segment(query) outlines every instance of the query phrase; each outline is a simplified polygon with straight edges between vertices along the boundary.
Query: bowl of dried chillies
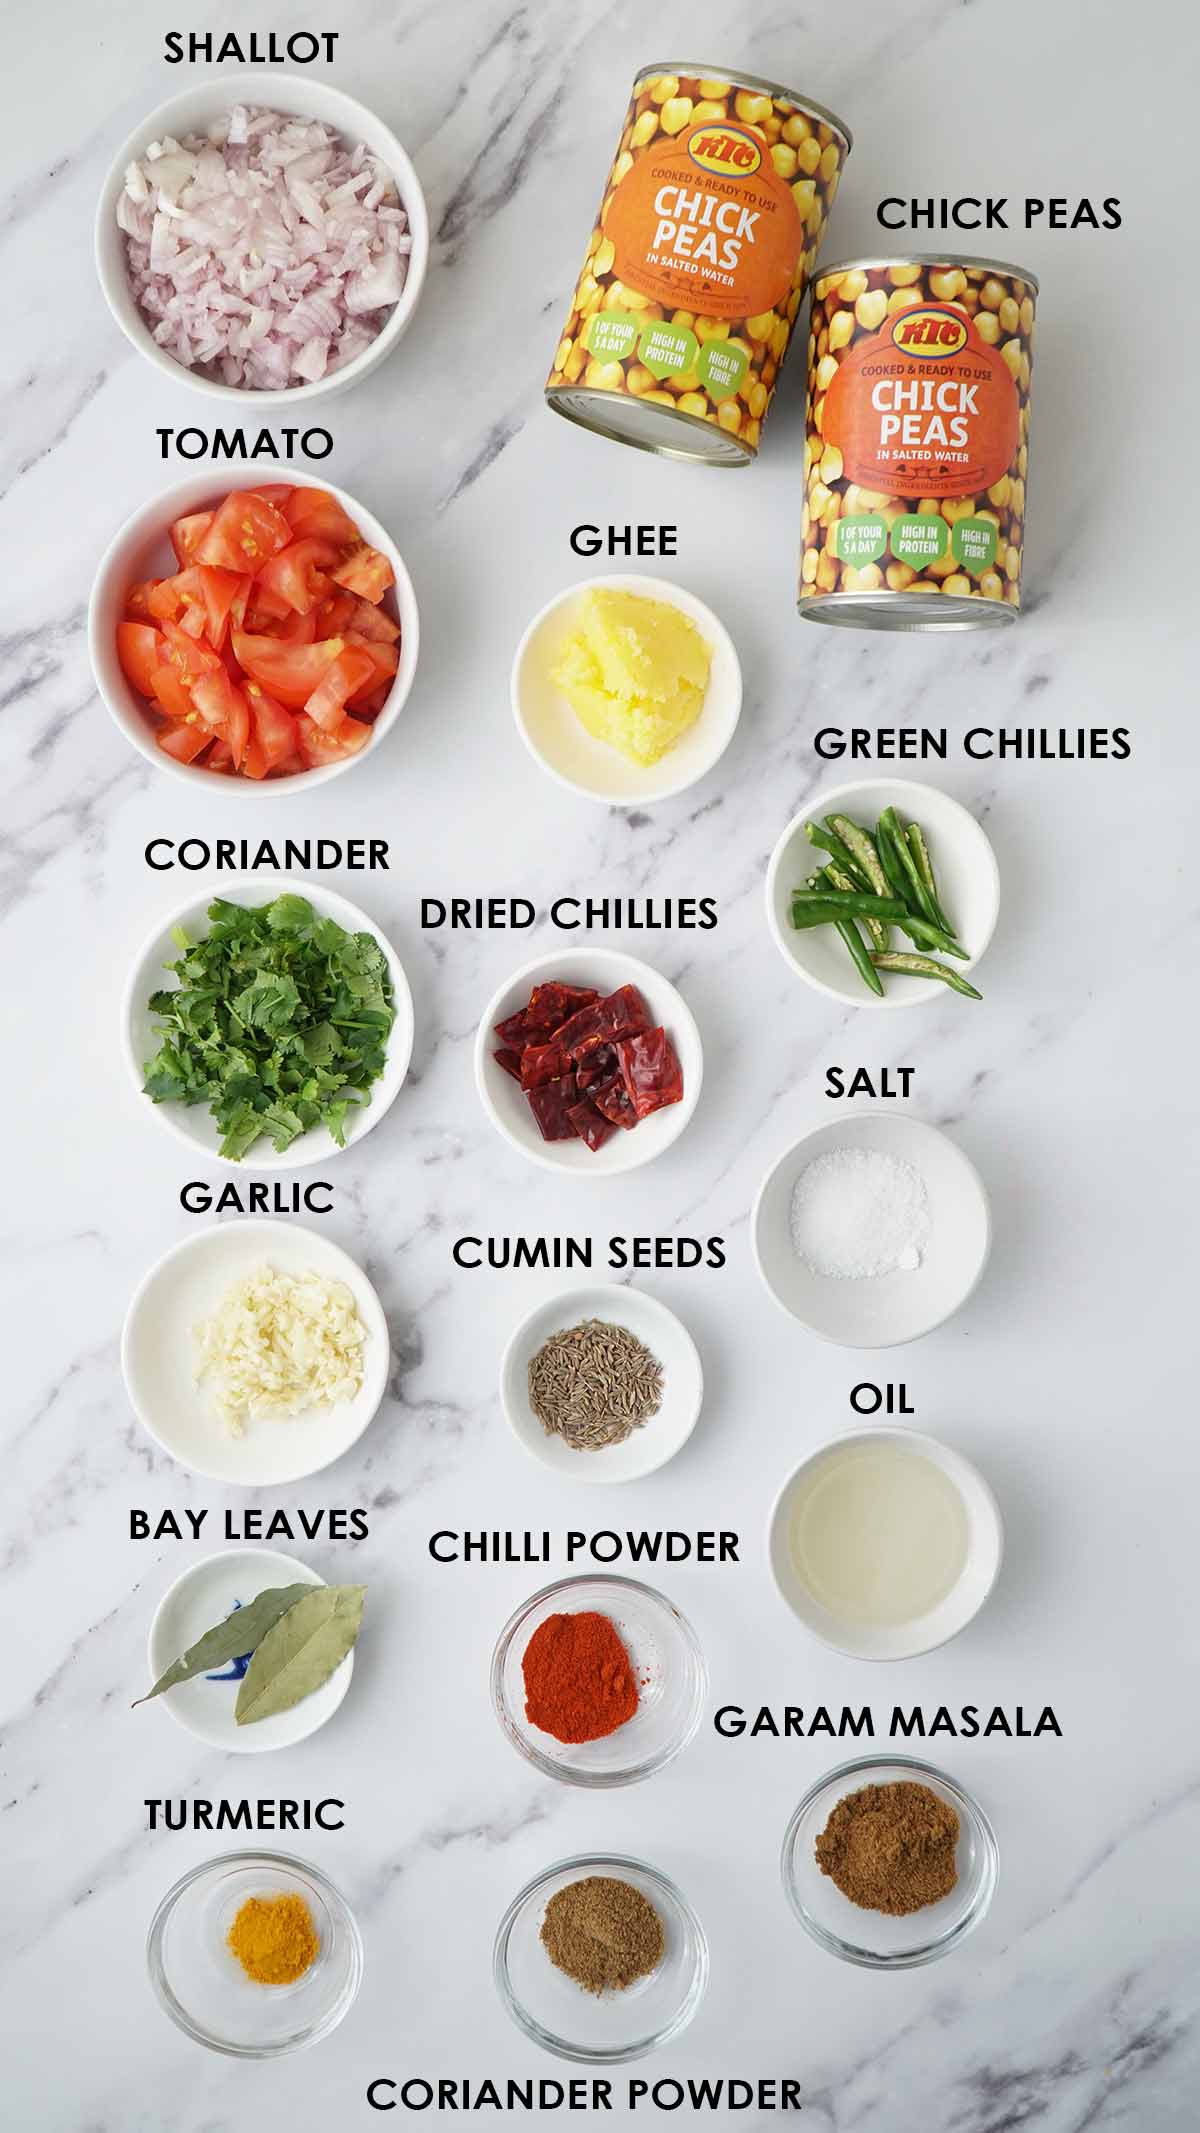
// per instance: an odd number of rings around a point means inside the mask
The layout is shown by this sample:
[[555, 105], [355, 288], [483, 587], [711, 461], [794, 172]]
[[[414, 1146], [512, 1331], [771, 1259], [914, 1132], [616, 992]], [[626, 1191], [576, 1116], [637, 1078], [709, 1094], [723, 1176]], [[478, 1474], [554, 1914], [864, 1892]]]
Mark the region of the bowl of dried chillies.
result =
[[702, 1046], [696, 1023], [677, 990], [650, 967], [615, 951], [593, 950], [578, 956], [552, 955], [523, 966], [495, 993], [480, 1022], [475, 1051], [476, 1079], [483, 1105], [494, 1126], [520, 1151], [546, 1167], [593, 1175], [625, 1172], [652, 1160], [679, 1137], [696, 1107], [702, 1079]]
[[972, 1004], [981, 998], [972, 970], [991, 940], [999, 909], [999, 874], [993, 849], [979, 821], [961, 804], [933, 786], [893, 779], [855, 782], [821, 794], [788, 824], [771, 855], [766, 882], [767, 919], [784, 959], [809, 985], [852, 1006], [895, 1007], [955, 998]]

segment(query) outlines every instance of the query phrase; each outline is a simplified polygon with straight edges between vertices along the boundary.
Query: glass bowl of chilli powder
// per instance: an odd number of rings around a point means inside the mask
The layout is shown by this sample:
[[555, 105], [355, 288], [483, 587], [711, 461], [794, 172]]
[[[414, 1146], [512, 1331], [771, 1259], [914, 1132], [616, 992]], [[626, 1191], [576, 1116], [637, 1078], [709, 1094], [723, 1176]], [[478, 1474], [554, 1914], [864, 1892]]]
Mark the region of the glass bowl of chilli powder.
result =
[[163, 1897], [149, 1929], [147, 1959], [151, 1982], [164, 2012], [193, 2040], [225, 2055], [249, 2059], [272, 2058], [314, 2044], [336, 2027], [355, 1999], [363, 1971], [362, 1943], [354, 1917], [338, 1890], [312, 1866], [287, 1854], [245, 1850], [221, 1856], [189, 1872]]
[[539, 2046], [568, 2060], [609, 2065], [636, 2059], [679, 2035], [694, 2015], [706, 1988], [709, 1960], [704, 1929], [679, 1889], [662, 1872], [630, 1856], [615, 1855], [575, 1856], [551, 1866], [520, 1891], [500, 1922], [494, 1950], [494, 1975], [499, 1996], [516, 2025]]
[[534, 1595], [507, 1621], [494, 1650], [491, 1676], [493, 1704], [502, 1729], [519, 1752], [545, 1774], [568, 1783], [595, 1788], [625, 1785], [648, 1777], [676, 1758], [699, 1727], [707, 1692], [707, 1669], [693, 1626], [672, 1603], [654, 1589], [628, 1578], [600, 1574], [561, 1580]]
[[892, 1969], [919, 1967], [946, 1955], [982, 1922], [991, 1902], [999, 1870], [996, 1840], [988, 1816], [965, 1789], [934, 1767], [910, 1757], [865, 1758], [839, 1765], [809, 1789], [794, 1812], [784, 1840], [781, 1872], [791, 1907], [809, 1935], [825, 1950], [863, 1968]]

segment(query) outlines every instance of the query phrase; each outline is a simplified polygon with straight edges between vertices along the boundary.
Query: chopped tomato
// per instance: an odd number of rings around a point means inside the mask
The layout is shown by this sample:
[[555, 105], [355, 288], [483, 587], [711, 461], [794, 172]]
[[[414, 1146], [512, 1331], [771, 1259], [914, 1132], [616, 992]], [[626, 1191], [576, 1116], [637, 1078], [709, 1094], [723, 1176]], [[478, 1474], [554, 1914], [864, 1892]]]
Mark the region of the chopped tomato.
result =
[[328, 668], [344, 649], [343, 639], [336, 637], [309, 644], [287, 644], [274, 638], [235, 631], [233, 635], [233, 647], [243, 671], [287, 708], [299, 710], [304, 708]]
[[162, 634], [164, 641], [163, 661], [176, 668], [185, 682], [189, 684], [201, 675], [221, 669], [222, 661], [205, 643], [191, 639], [172, 619], [164, 618], [162, 625]]
[[170, 529], [170, 538], [180, 567], [184, 568], [194, 560], [196, 550], [212, 523], [215, 514], [211, 512], [201, 512], [182, 517], [173, 523]]
[[364, 542], [360, 543], [330, 574], [333, 582], [371, 603], [378, 603], [395, 581], [393, 570], [387, 558]]
[[172, 574], [138, 581], [128, 589], [115, 644], [125, 678], [147, 703], [158, 743], [179, 761], [227, 776], [288, 777], [346, 758], [365, 746], [398, 667], [399, 626], [378, 605], [393, 577], [388, 561], [368, 544], [338, 499], [327, 490], [267, 482], [227, 494], [214, 510], [184, 514], [168, 528], [177, 566]]
[[155, 700], [169, 717], [179, 720], [187, 720], [194, 717], [189, 691], [185, 686], [177, 668], [162, 662], [156, 669], [152, 678], [152, 687]]
[[309, 718], [326, 731], [333, 731], [342, 722], [345, 705], [356, 691], [374, 678], [374, 666], [366, 650], [348, 644], [326, 669], [320, 681], [306, 702], [304, 708]]
[[147, 621], [151, 615], [150, 598], [160, 581], [155, 579], [150, 579], [134, 585], [127, 596], [125, 606], [125, 618], [132, 621]]
[[292, 613], [287, 618], [271, 624], [268, 633], [281, 643], [291, 643], [308, 644], [335, 633], [324, 629], [318, 630], [318, 617], [316, 611], [305, 614]]
[[258, 684], [251, 682], [247, 690], [248, 705], [252, 722], [254, 739], [263, 752], [268, 768], [274, 769], [297, 750], [299, 720], [261, 689]]
[[347, 645], [355, 648], [362, 656], [370, 661], [370, 671], [352, 693], [348, 701], [354, 704], [394, 677], [399, 663], [399, 656], [394, 646], [364, 639], [352, 631], [346, 638]]
[[133, 687], [145, 696], [153, 695], [153, 682], [163, 641], [159, 631], [148, 623], [121, 621], [116, 632], [118, 655], [123, 672]]
[[296, 487], [283, 508], [294, 535], [303, 535], [326, 538], [344, 547], [360, 541], [361, 537], [357, 527], [334, 496], [319, 488]]
[[345, 622], [342, 627], [366, 639], [389, 643], [398, 643], [401, 634], [399, 626], [380, 606], [347, 594], [353, 604], [353, 619]]
[[266, 590], [276, 595], [294, 612], [306, 615], [316, 608], [328, 586], [326, 571], [338, 561], [340, 550], [333, 542], [308, 536], [293, 540], [266, 563], [258, 573], [256, 587], [259, 599]]
[[212, 733], [202, 725], [179, 721], [160, 729], [156, 737], [159, 746], [164, 752], [183, 763], [190, 763], [207, 747], [212, 739]]
[[196, 562], [242, 573], [258, 571], [267, 560], [285, 546], [292, 536], [289, 522], [273, 504], [255, 491], [232, 492], [222, 503], [194, 552]]
[[300, 743], [301, 752], [310, 767], [318, 767], [342, 760], [347, 756], [357, 753], [370, 739], [370, 727], [353, 718], [343, 717], [331, 732], [305, 721]]

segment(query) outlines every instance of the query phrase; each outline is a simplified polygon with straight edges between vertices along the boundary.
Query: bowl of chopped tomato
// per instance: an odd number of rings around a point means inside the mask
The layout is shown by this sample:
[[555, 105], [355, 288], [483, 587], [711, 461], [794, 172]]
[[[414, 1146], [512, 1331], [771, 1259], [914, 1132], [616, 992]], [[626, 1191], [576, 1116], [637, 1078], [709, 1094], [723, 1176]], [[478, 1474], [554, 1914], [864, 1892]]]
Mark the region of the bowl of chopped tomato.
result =
[[412, 685], [418, 650], [418, 617], [414, 592], [401, 556], [382, 525], [354, 499], [310, 476], [289, 471], [289, 480], [222, 488], [210, 475], [194, 477], [138, 510], [116, 536], [98, 571], [89, 614], [90, 650], [97, 686], [119, 728], [147, 760], [191, 781], [219, 776], [230, 791], [282, 791], [330, 779], [376, 749], [398, 716]]

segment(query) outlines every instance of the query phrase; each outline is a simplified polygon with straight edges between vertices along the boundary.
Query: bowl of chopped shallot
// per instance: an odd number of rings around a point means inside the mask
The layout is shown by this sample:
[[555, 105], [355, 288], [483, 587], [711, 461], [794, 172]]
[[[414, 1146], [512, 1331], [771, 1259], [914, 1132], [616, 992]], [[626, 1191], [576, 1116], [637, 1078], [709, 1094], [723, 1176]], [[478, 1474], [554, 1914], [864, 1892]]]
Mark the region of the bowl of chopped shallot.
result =
[[396, 346], [417, 307], [428, 258], [428, 217], [418, 175], [394, 133], [364, 105], [326, 83], [251, 70], [189, 88], [152, 111], [123, 144], [102, 187], [95, 224], [96, 269], [110, 312], [130, 342], [160, 370], [212, 397], [267, 407], [303, 402], [344, 390], [373, 370]]
[[415, 595], [403, 559], [383, 526], [354, 498], [290, 467], [285, 481], [229, 488], [210, 472], [192, 476], [140, 508], [117, 533], [97, 572], [89, 613], [89, 646], [96, 684], [116, 724], [144, 758], [191, 783], [220, 776], [230, 793], [284, 792], [326, 781], [378, 749], [409, 695], [417, 663], [419, 627]]

